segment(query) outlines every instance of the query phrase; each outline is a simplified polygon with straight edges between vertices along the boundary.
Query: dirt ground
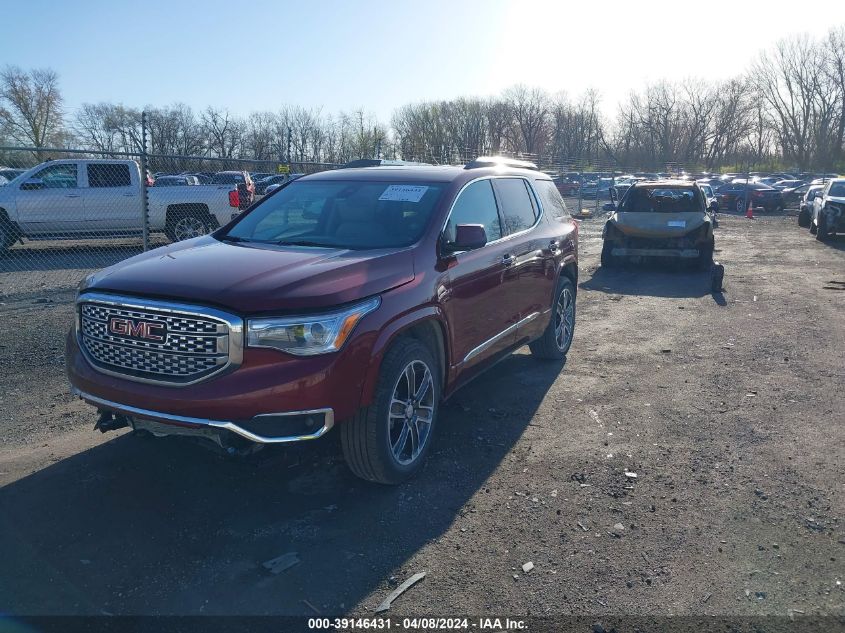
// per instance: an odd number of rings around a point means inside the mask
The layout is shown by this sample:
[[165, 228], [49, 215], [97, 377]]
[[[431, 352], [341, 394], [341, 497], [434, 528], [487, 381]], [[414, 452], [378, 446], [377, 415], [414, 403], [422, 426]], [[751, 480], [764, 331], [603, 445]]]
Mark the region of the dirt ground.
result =
[[[72, 286], [52, 281], [50, 264], [24, 273], [0, 273], [0, 535], [0, 613], [17, 614], [283, 614], [368, 615], [396, 585], [420, 570], [428, 575], [394, 603], [389, 615], [523, 614], [770, 615], [845, 613], [845, 310], [845, 238], [819, 244], [789, 216], [745, 218], [722, 215], [716, 258], [726, 265], [725, 293], [712, 294], [704, 274], [633, 266], [612, 273], [598, 268], [601, 218], [582, 222], [581, 271], [575, 340], [565, 365], [536, 362], [524, 349], [458, 393], [443, 409], [435, 450], [421, 476], [395, 489], [364, 484], [347, 472], [334, 436], [293, 450], [265, 451], [251, 461], [228, 461], [192, 443], [93, 432], [94, 411], [70, 397], [63, 372], [63, 339], [71, 321]], [[262, 562], [295, 551], [300, 563], [276, 575], [268, 573]]]

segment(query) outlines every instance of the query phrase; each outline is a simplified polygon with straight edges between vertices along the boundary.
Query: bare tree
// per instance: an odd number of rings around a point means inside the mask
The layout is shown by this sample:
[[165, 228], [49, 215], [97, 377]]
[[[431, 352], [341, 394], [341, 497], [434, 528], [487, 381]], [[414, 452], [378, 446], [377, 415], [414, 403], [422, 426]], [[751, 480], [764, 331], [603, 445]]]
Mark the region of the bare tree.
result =
[[6, 136], [19, 143], [34, 146], [39, 148], [61, 143], [63, 135], [62, 106], [62, 98], [58, 83], [58, 75], [50, 69], [36, 69], [25, 71], [15, 66], [6, 66], [0, 74], [0, 127]]

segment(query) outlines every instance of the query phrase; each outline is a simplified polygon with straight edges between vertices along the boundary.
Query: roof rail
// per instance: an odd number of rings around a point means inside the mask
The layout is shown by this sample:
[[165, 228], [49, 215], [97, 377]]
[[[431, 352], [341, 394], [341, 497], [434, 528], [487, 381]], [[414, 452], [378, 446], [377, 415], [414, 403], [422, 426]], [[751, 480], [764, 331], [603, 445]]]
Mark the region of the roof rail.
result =
[[357, 168], [366, 167], [389, 166], [431, 166], [431, 163], [386, 159], [355, 159], [343, 165], [344, 168]]
[[484, 167], [499, 166], [534, 170], [538, 170], [537, 165], [531, 162], [511, 158], [502, 156], [480, 156], [465, 165], [464, 169], [472, 169]]

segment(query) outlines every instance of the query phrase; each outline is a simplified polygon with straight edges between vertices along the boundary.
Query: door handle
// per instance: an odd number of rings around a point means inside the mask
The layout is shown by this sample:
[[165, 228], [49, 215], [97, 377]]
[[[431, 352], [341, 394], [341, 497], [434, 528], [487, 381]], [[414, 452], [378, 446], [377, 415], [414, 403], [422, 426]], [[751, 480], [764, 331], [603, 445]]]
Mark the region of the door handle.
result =
[[80, 194], [66, 194], [65, 197], [70, 198], [76, 198], [80, 197]]
[[556, 253], [559, 249], [560, 245], [558, 240], [551, 240], [549, 243], [549, 249], [552, 253]]
[[502, 256], [502, 263], [506, 266], [510, 266], [514, 264], [515, 263], [515, 259], [513, 255], [511, 254], [506, 254]]
[[124, 193], [123, 196], [126, 197], [136, 197], [136, 194], [132, 193]]

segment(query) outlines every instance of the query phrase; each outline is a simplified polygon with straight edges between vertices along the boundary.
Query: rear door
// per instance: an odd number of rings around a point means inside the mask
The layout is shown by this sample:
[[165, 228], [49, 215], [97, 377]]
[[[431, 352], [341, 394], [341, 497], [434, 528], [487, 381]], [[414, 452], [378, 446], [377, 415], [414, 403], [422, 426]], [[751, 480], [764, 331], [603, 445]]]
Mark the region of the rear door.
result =
[[536, 229], [540, 216], [540, 207], [528, 180], [518, 177], [494, 178], [494, 185], [503, 220], [504, 231], [506, 236], [503, 242], [507, 244], [506, 255], [510, 263], [505, 279], [504, 299], [511, 306], [511, 310], [521, 329], [530, 329], [530, 323], [541, 321], [540, 317], [549, 308], [555, 280], [550, 236]]
[[25, 233], [34, 235], [73, 232], [84, 230], [86, 226], [78, 163], [74, 162], [57, 162], [49, 164], [36, 172], [29, 178], [17, 185], [16, 202], [19, 224]]
[[511, 273], [506, 258], [511, 245], [503, 239], [502, 225], [490, 178], [469, 183], [455, 200], [441, 239], [446, 246], [454, 239], [456, 226], [460, 224], [479, 224], [484, 226], [489, 244], [479, 249], [456, 253], [450, 262], [448, 272], [448, 290], [443, 305], [450, 327], [450, 343], [456, 365], [464, 369], [474, 367], [514, 344], [518, 312], [506, 298], [506, 278]]
[[116, 231], [138, 231], [142, 230], [140, 188], [137, 169], [131, 169], [128, 162], [111, 163], [91, 162], [84, 165], [87, 187], [83, 188], [84, 196], [85, 215], [90, 222], [93, 231], [111, 232]]

